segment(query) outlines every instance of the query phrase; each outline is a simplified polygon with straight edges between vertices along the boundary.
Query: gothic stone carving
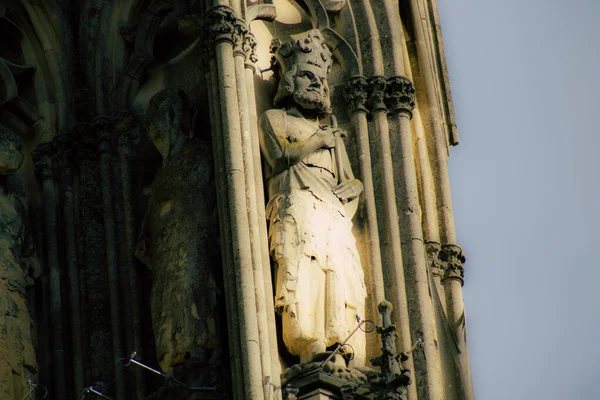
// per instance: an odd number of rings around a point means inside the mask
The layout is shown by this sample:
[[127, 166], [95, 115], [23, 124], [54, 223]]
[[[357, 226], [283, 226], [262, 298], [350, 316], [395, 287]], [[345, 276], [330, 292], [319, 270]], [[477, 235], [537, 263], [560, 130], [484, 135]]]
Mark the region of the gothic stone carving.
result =
[[190, 138], [190, 113], [185, 92], [173, 90], [164, 90], [151, 99], [146, 116], [148, 134], [163, 157], [163, 166], [156, 176], [148, 203], [143, 230], [136, 249], [136, 256], [151, 268], [153, 281], [151, 297], [152, 320], [156, 343], [157, 358], [163, 371], [172, 373], [179, 379], [190, 385], [216, 384], [218, 371], [214, 368], [221, 358], [223, 333], [219, 326], [218, 307], [222, 291], [218, 282], [215, 267], [219, 265], [216, 241], [216, 195], [213, 180], [213, 159], [210, 145]]
[[442, 245], [442, 249], [440, 253], [440, 258], [444, 264], [443, 268], [444, 270], [444, 274], [442, 279], [444, 282], [454, 280], [458, 280], [461, 284], [464, 284], [464, 262], [467, 260], [464, 253], [460, 246], [450, 244]]
[[426, 241], [425, 246], [427, 254], [427, 257], [431, 272], [433, 277], [442, 278], [442, 272], [443, 266], [440, 257], [441, 247], [440, 243], [435, 242], [431, 241]]
[[33, 284], [33, 279], [39, 275], [39, 262], [33, 251], [33, 245], [24, 221], [24, 207], [18, 198], [6, 188], [7, 177], [17, 171], [23, 162], [24, 157], [20, 136], [0, 125], [0, 399], [21, 399], [28, 393], [27, 383], [28, 379], [35, 379], [37, 367], [32, 334], [32, 322], [27, 303], [27, 291]]
[[[344, 132], [334, 126], [319, 125], [319, 119], [331, 113], [327, 74], [332, 64], [331, 53], [318, 30], [312, 30], [304, 37], [273, 47], [281, 78], [274, 103], [281, 108], [268, 110], [260, 117], [259, 124], [261, 149], [266, 165], [265, 171], [269, 198], [266, 214], [269, 221], [270, 252], [276, 264], [276, 310], [282, 314], [283, 341], [290, 353], [300, 356], [301, 362], [307, 362], [331, 345], [342, 342], [356, 325], [356, 314], [364, 315], [365, 291], [363, 272], [352, 232], [352, 218], [356, 209], [358, 198], [363, 189], [362, 183], [354, 178], [341, 136]], [[363, 332], [358, 332], [350, 342], [355, 351], [355, 367], [364, 362], [365, 340]]]

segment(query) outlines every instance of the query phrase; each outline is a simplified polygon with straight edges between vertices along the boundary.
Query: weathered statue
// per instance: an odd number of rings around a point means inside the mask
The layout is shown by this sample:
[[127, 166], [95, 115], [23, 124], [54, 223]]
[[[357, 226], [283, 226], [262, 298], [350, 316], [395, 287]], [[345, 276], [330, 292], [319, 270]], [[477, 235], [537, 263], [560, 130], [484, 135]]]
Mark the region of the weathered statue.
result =
[[204, 385], [217, 383], [219, 372], [217, 366], [221, 358], [223, 333], [219, 324], [222, 293], [216, 268], [220, 264], [217, 251], [216, 194], [214, 184], [212, 149], [210, 144], [191, 138], [191, 117], [187, 97], [183, 91], [167, 89], [155, 95], [150, 101], [146, 115], [147, 133], [163, 157], [162, 167], [156, 175], [149, 200], [142, 234], [136, 249], [136, 256], [152, 270], [151, 312], [158, 360], [162, 370], [191, 385]]
[[[270, 252], [276, 264], [276, 310], [282, 314], [283, 338], [289, 352], [300, 357], [301, 362], [307, 362], [330, 346], [342, 342], [357, 325], [356, 314], [364, 317], [365, 289], [363, 272], [352, 231], [351, 220], [356, 210], [358, 198], [363, 189], [362, 183], [354, 178], [341, 137], [343, 131], [335, 127], [320, 125], [319, 119], [331, 114], [327, 76], [332, 64], [331, 54], [318, 30], [311, 30], [306, 37], [285, 43], [274, 50], [281, 78], [274, 103], [282, 109], [270, 109], [260, 117], [259, 124], [261, 150], [266, 164], [265, 175], [268, 185], [267, 217], [269, 221]], [[364, 363], [365, 345], [364, 332], [359, 331], [350, 342], [354, 349], [356, 366]]]
[[28, 309], [27, 296], [27, 289], [33, 285], [33, 279], [39, 275], [39, 264], [24, 219], [24, 207], [18, 198], [8, 190], [6, 183], [8, 177], [19, 169], [24, 159], [20, 136], [0, 125], [0, 399], [22, 399], [27, 393], [27, 383], [29, 379], [35, 380], [37, 366], [32, 334], [32, 320]]

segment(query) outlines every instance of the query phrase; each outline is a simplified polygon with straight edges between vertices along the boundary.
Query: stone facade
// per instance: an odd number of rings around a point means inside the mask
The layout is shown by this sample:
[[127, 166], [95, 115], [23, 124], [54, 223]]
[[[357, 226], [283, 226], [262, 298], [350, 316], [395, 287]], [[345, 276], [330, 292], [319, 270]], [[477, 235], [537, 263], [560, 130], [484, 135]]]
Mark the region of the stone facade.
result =
[[435, 0], [271, 0], [196, 0], [46, 1], [0, 0], [0, 363], [0, 398], [79, 399], [83, 396], [116, 399], [473, 399], [461, 285], [465, 282], [464, 254], [456, 241], [447, 166], [449, 147], [458, 144]]

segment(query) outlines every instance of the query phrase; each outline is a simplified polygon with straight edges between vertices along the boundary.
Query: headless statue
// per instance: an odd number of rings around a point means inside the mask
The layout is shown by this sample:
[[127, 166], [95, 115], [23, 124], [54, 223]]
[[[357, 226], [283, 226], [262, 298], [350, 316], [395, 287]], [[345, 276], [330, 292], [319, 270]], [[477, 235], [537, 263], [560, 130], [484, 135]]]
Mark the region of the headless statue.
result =
[[191, 138], [191, 120], [187, 97], [182, 91], [165, 90], [155, 95], [150, 101], [146, 116], [147, 130], [150, 138], [163, 157], [163, 162], [153, 184], [141, 236], [136, 249], [136, 256], [152, 270], [151, 312], [158, 361], [162, 370], [191, 385], [209, 385], [218, 381], [218, 370], [214, 368], [219, 364], [222, 353], [222, 333], [219, 324], [220, 317], [218, 308], [222, 293], [215, 269], [220, 263], [216, 250], [217, 246], [216, 195], [213, 179], [213, 162], [211, 145]]

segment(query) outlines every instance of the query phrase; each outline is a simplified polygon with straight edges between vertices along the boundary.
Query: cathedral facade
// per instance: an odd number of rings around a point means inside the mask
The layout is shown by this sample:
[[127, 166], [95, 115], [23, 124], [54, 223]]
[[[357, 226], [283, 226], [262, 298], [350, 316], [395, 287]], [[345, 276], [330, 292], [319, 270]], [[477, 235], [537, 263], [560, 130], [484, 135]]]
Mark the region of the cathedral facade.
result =
[[426, 400], [473, 399], [462, 293], [465, 256], [456, 239], [447, 162], [451, 146], [458, 145], [436, 0], [79, 0], [0, 0], [0, 313], [0, 399], [387, 399]]

